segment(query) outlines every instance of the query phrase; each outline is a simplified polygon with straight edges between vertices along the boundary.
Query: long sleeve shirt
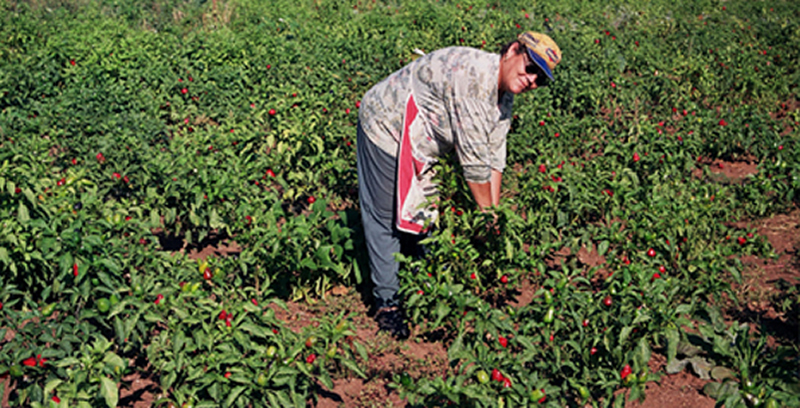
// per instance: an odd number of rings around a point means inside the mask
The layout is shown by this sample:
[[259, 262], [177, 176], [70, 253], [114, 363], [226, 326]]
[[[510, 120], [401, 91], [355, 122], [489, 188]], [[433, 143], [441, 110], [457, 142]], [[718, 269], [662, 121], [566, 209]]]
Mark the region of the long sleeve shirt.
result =
[[510, 127], [513, 96], [510, 92], [499, 98], [498, 83], [500, 55], [464, 47], [451, 47], [432, 52], [419, 58], [391, 75], [370, 89], [363, 98], [359, 112], [359, 120], [368, 138], [382, 150], [398, 159], [397, 182], [398, 216], [396, 221], [399, 229], [411, 232], [421, 232], [436, 216], [436, 210], [426, 203], [436, 195], [433, 167], [440, 157], [454, 150], [467, 180], [476, 183], [490, 182], [492, 169], [502, 172], [506, 164], [506, 136]]

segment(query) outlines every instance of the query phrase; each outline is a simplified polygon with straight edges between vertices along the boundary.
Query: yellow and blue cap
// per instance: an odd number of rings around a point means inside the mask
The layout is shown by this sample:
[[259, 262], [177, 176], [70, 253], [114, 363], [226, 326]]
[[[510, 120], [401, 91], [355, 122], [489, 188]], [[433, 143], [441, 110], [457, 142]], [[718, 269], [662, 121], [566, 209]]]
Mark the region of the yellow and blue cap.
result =
[[553, 68], [561, 61], [561, 51], [557, 44], [548, 36], [544, 34], [531, 31], [527, 31], [520, 34], [517, 39], [526, 47], [528, 54], [533, 61], [543, 70], [550, 80], [554, 80], [552, 72]]

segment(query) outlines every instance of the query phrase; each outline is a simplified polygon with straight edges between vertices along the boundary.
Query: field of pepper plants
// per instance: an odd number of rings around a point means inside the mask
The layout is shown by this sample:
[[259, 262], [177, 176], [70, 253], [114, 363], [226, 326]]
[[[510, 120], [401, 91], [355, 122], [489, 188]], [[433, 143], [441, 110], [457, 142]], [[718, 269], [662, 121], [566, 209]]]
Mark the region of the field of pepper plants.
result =
[[[161, 407], [355, 406], [558, 407], [646, 406], [653, 387], [679, 375], [702, 380], [694, 406], [755, 407], [800, 406], [800, 268], [797, 202], [800, 198], [800, 100], [800, 3], [786, 0], [613, 1], [279, 0], [0, 0], [0, 369], [3, 406], [48, 407], [156, 406]], [[402, 343], [380, 334], [369, 316], [370, 284], [358, 206], [354, 140], [360, 97], [372, 86], [422, 53], [448, 46], [469, 46], [494, 52], [524, 29], [548, 33], [564, 52], [554, 84], [516, 97], [497, 229], [486, 229], [493, 216], [477, 212], [455, 159], [440, 162], [442, 214], [423, 259], [400, 257], [403, 297], [413, 337]], [[404, 359], [409, 347], [439, 348], [441, 358], [375, 368], [376, 359]], [[775, 219], [795, 221], [781, 227], [788, 245], [779, 251], [758, 226]], [[362, 387], [352, 399], [339, 390], [356, 380]], [[132, 392], [134, 379], [150, 381], [147, 392]], [[779, 278], [753, 283], [766, 270]]]

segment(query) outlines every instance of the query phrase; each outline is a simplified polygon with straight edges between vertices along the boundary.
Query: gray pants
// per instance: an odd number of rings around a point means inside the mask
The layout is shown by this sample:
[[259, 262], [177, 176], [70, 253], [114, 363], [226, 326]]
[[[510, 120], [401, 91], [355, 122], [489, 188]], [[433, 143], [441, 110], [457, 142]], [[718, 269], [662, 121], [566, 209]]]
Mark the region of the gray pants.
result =
[[386, 153], [369, 140], [359, 123], [357, 127], [357, 165], [360, 207], [368, 253], [371, 278], [374, 284], [373, 294], [378, 308], [395, 306], [399, 304], [398, 294], [399, 286], [398, 270], [400, 265], [395, 261], [394, 254], [399, 252], [411, 256], [421, 256], [423, 250], [419, 245], [419, 240], [428, 235], [417, 236], [398, 231], [394, 224], [397, 164], [397, 159]]

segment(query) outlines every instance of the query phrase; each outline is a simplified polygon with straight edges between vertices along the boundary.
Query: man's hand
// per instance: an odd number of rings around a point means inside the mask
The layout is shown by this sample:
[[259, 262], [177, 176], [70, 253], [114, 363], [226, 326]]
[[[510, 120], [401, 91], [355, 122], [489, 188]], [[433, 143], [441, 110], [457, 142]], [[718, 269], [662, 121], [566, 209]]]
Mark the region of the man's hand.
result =
[[473, 239], [481, 244], [485, 244], [489, 241], [494, 237], [500, 234], [500, 227], [498, 221], [498, 216], [493, 210], [491, 213], [492, 217], [486, 217], [487, 221], [484, 228], [476, 229]]
[[485, 243], [490, 236], [500, 234], [498, 222], [498, 215], [493, 211], [493, 207], [499, 206], [500, 189], [502, 178], [502, 173], [492, 168], [490, 182], [484, 183], [477, 183], [466, 181], [480, 210], [485, 213], [490, 211], [493, 217], [487, 224], [485, 234], [481, 234], [475, 237], [480, 243]]

